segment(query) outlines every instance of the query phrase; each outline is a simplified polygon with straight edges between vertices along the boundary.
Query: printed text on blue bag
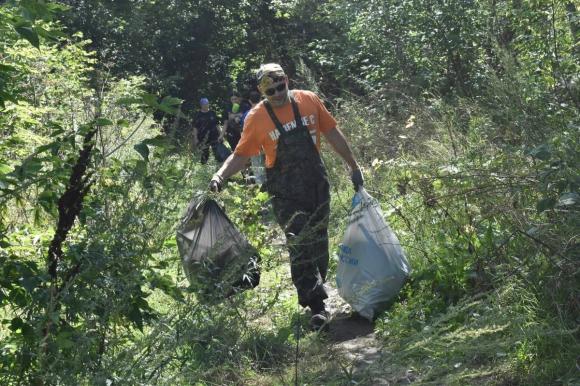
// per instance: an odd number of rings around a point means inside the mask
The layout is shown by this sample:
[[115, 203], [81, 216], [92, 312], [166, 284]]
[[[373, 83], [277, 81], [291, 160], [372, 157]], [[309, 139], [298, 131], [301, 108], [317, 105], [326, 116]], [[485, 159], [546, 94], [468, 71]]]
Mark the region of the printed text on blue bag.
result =
[[358, 265], [359, 261], [357, 258], [351, 256], [352, 251], [350, 247], [346, 245], [342, 244], [339, 244], [339, 258], [341, 262], [355, 266]]

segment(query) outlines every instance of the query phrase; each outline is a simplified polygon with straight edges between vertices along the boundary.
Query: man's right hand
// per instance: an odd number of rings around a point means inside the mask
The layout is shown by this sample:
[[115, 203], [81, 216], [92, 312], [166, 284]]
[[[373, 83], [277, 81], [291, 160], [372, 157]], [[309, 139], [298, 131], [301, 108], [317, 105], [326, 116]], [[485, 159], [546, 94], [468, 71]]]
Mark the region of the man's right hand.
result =
[[210, 181], [209, 186], [209, 190], [213, 192], [220, 192], [222, 188], [223, 184], [223, 179], [220, 175], [215, 174]]
[[364, 183], [364, 178], [360, 169], [356, 168], [358, 169], [353, 170], [351, 176], [351, 180], [353, 184], [355, 192], [359, 192], [360, 187], [362, 187]]

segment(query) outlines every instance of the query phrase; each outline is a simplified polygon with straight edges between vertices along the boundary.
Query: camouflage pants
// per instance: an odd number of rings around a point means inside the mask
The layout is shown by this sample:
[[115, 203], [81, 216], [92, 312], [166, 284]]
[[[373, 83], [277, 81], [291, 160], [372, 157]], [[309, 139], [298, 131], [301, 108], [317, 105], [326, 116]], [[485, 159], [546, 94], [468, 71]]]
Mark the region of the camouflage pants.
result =
[[299, 303], [304, 307], [315, 304], [328, 297], [323, 285], [326, 279], [329, 259], [328, 246], [328, 228], [330, 200], [328, 181], [325, 177], [313, 186], [305, 187], [305, 192], [312, 197], [303, 197], [299, 199], [275, 196], [272, 201], [274, 213], [286, 236], [291, 265], [291, 274], [293, 282], [297, 290]]

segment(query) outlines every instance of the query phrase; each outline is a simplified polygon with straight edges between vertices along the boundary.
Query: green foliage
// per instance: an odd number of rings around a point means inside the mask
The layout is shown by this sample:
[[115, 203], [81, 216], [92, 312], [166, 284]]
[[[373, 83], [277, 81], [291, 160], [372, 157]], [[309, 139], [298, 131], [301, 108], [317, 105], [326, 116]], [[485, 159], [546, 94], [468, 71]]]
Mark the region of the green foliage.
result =
[[[512, 116], [536, 103], [532, 97], [521, 105], [497, 105], [490, 109], [486, 103], [471, 99], [458, 99], [451, 105], [441, 100], [429, 99], [427, 107], [409, 97], [399, 102], [377, 98], [361, 110], [359, 100], [342, 104], [343, 125], [367, 164], [368, 190], [384, 204], [383, 208], [409, 256], [413, 270], [411, 280], [401, 298], [403, 302], [383, 318], [382, 334], [395, 338], [400, 346], [391, 348], [401, 356], [401, 365], [406, 364], [404, 352], [410, 352], [416, 359], [414, 366], [422, 380], [461, 384], [472, 375], [476, 379], [516, 379], [525, 384], [533, 380], [534, 384], [550, 383], [557, 379], [573, 380], [573, 358], [578, 349], [577, 343], [564, 344], [565, 336], [572, 334], [578, 309], [574, 299], [577, 295], [577, 247], [569, 241], [576, 237], [578, 228], [578, 146], [577, 115], [566, 106], [547, 114], [536, 112], [534, 126], [549, 128], [539, 135], [530, 130], [529, 135], [514, 140], [516, 121], [500, 126], [494, 121], [498, 115]], [[490, 291], [497, 293], [506, 290], [506, 283], [518, 283], [515, 291], [530, 291], [524, 297], [505, 301], [505, 320], [510, 322], [502, 334], [493, 332], [483, 344], [467, 336], [456, 342], [454, 332], [466, 329], [470, 311], [466, 309], [456, 312], [457, 306]], [[387, 144], [392, 150], [385, 152], [369, 144], [374, 136], [386, 131], [388, 138], [398, 138], [397, 142]], [[522, 313], [520, 307], [531, 313], [534, 321], [518, 325], [514, 316]], [[486, 348], [497, 351], [484, 360], [468, 347]], [[489, 329], [498, 313], [490, 311], [488, 320], [473, 331]], [[471, 371], [462, 371], [466, 357], [477, 356]], [[498, 90], [488, 90], [486, 95], [498, 97], [509, 85], [502, 85]], [[487, 372], [488, 359], [498, 371]], [[384, 123], [366, 118], [387, 116]], [[556, 323], [544, 314], [559, 315]], [[526, 303], [531, 297], [535, 302], [530, 309]], [[565, 120], [553, 119], [557, 116], [568, 116]], [[537, 351], [537, 345], [550, 348]], [[502, 345], [515, 339], [509, 347]]]
[[[13, 42], [19, 39], [24, 39], [35, 48], [39, 49], [41, 38], [54, 41], [63, 36], [61, 32], [57, 29], [52, 28], [51, 21], [52, 23], [57, 13], [65, 9], [63, 5], [41, 1], [28, 0], [7, 3], [0, 8], [0, 33], [4, 40]], [[16, 71], [15, 67], [0, 62], [0, 108], [4, 107], [5, 101], [14, 100], [15, 95], [11, 85], [12, 77]], [[7, 53], [4, 52], [5, 44], [0, 49], [0, 54], [4, 57]]]
[[[217, 164], [200, 165], [166, 136], [171, 116], [187, 121], [191, 102], [203, 94], [219, 101], [232, 86], [245, 86], [247, 72], [263, 61], [281, 61], [295, 83], [326, 93], [365, 173], [368, 190], [379, 199], [413, 266], [412, 276], [394, 307], [377, 320], [376, 332], [384, 339], [383, 374], [386, 379], [451, 384], [548, 384], [577, 382], [578, 256], [579, 203], [578, 26], [573, 2], [527, 2], [329, 1], [255, 2], [63, 1], [71, 8], [41, 0], [5, 1], [0, 7], [0, 356], [0, 384], [190, 384], [242, 384], [289, 384], [295, 344], [312, 366], [304, 370], [302, 379], [313, 384], [351, 384], [363, 380], [312, 335], [297, 339], [296, 326], [304, 325], [288, 277], [285, 253], [265, 193], [234, 178], [219, 198], [233, 222], [261, 252], [262, 285], [211, 307], [200, 305], [180, 270], [173, 230], [193, 191], [204, 189]], [[333, 245], [341, 239], [353, 191], [342, 162], [323, 152], [334, 190], [330, 234]], [[65, 213], [74, 213], [71, 228], [58, 234]], [[79, 207], [67, 207], [65, 198], [74, 193], [81, 198]], [[88, 149], [86, 169], [73, 180], [83, 154]], [[70, 27], [71, 38], [63, 35], [60, 22]], [[61, 256], [49, 253], [62, 240]]]
[[[133, 333], [130, 326], [142, 331], [156, 316], [147, 299], [152, 291], [160, 290], [179, 302], [184, 298], [163, 270], [165, 262], [155, 255], [163, 250], [178, 209], [172, 184], [180, 185], [189, 166], [179, 170], [179, 165], [188, 159], [176, 153], [168, 141], [158, 137], [150, 114], [155, 110], [174, 114], [179, 100], [167, 97], [160, 100], [141, 91], [142, 79], [115, 80], [93, 70], [93, 55], [84, 49], [87, 43], [78, 39], [62, 40], [60, 46], [39, 44], [32, 49], [13, 36], [8, 36], [5, 61], [14, 75], [10, 78], [12, 95], [5, 103], [1, 121], [9, 129], [2, 132], [0, 183], [0, 205], [2, 234], [0, 300], [3, 309], [0, 375], [3, 384], [45, 382], [78, 383], [80, 375], [95, 369], [102, 360], [108, 335], [121, 326], [126, 337]], [[92, 145], [95, 154], [90, 162], [87, 182], [91, 188], [77, 222], [66, 241], [63, 256], [57, 263], [56, 275], [47, 274], [45, 257], [55, 228], [58, 209], [86, 135], [92, 131], [97, 133]], [[147, 148], [147, 162], [141, 161], [132, 146]]]
[[397, 355], [390, 354], [384, 360], [391, 364], [390, 373], [396, 373], [412, 367], [417, 381], [427, 383], [436, 381], [448, 384], [499, 384], [510, 382], [539, 385], [573, 379], [574, 354], [569, 345], [574, 331], [561, 324], [556, 316], [544, 313], [540, 302], [524, 283], [513, 278], [493, 291], [464, 299], [452, 306], [444, 313], [429, 317], [426, 311], [436, 307], [437, 299], [410, 295], [408, 302], [395, 306], [379, 324], [386, 347]]
[[[104, 3], [97, 1], [78, 2], [74, 1], [62, 1], [70, 6], [70, 11], [62, 16], [62, 21], [73, 30], [83, 31], [86, 37], [92, 40], [92, 48], [97, 50], [102, 63], [111, 69], [115, 75], [139, 74], [147, 77], [149, 89], [164, 95], [175, 95], [187, 101], [187, 108], [192, 110], [200, 96], [207, 96], [213, 100], [225, 98], [228, 90], [235, 86], [238, 79], [231, 77], [243, 72], [247, 72], [252, 64], [256, 66], [252, 51], [264, 42], [272, 42], [266, 37], [254, 33], [255, 27], [259, 25], [256, 15], [268, 10], [264, 4], [242, 1], [209, 1], [195, 2], [179, 0], [174, 2], [150, 1], [121, 1]], [[143, 39], [143, 31], [147, 31], [148, 39]]]
[[277, 237], [277, 232], [268, 225], [274, 220], [270, 207], [268, 194], [260, 191], [260, 187], [256, 185], [250, 186], [234, 182], [229, 184], [227, 190], [222, 197], [229, 217], [243, 234], [248, 235], [250, 243], [257, 248], [263, 259], [262, 263], [265, 269], [272, 267], [269, 257], [273, 254], [274, 251], [271, 245], [274, 237]]

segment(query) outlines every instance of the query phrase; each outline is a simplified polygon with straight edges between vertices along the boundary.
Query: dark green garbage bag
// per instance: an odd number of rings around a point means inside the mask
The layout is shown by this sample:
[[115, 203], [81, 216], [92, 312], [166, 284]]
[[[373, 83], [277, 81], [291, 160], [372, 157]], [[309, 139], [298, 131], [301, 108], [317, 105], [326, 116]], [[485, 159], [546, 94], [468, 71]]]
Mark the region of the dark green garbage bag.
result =
[[236, 228], [216, 202], [210, 198], [204, 197], [197, 197], [191, 201], [177, 231], [177, 242], [184, 270], [192, 288], [201, 300], [219, 300], [246, 289], [253, 288], [259, 284], [260, 275], [259, 266], [260, 258], [258, 252]]

